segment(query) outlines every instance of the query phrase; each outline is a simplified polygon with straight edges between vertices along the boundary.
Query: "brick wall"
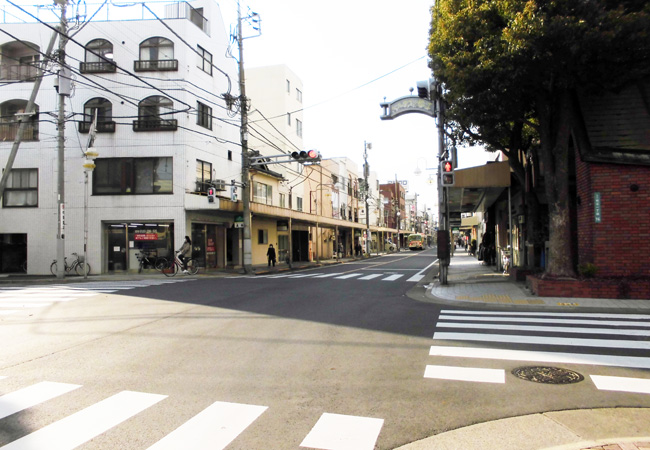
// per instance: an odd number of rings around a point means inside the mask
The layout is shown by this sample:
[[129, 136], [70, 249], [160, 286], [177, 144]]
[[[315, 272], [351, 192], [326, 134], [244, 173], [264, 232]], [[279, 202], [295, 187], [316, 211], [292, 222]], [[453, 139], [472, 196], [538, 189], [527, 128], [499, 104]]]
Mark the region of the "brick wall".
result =
[[599, 278], [579, 280], [563, 279], [544, 279], [539, 276], [529, 274], [526, 278], [526, 283], [529, 289], [536, 295], [547, 297], [599, 298], [618, 299], [650, 299], [650, 279], [618, 278]]
[[[594, 263], [598, 269], [597, 277], [621, 277], [644, 278], [650, 277], [650, 166], [594, 163], [583, 162], [577, 153], [576, 158], [577, 194], [579, 201], [577, 208], [579, 252], [579, 263]], [[594, 192], [599, 192], [601, 196], [601, 223], [595, 223]], [[634, 184], [639, 188], [635, 191], [631, 188]]]

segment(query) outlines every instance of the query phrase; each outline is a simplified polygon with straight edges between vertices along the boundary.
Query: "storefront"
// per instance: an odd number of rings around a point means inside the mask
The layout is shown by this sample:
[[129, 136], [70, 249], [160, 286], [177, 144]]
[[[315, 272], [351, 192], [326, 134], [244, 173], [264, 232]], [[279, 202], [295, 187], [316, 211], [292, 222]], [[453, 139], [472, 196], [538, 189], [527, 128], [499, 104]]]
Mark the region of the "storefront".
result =
[[227, 252], [225, 250], [227, 243], [227, 230], [225, 225], [217, 224], [192, 223], [192, 233], [191, 237], [193, 246], [192, 257], [198, 261], [199, 267], [209, 269], [216, 269], [225, 268], [227, 264], [226, 257]]
[[118, 272], [139, 269], [139, 252], [146, 252], [153, 258], [159, 257], [174, 258], [174, 226], [173, 221], [168, 222], [146, 223], [131, 222], [117, 223], [103, 223], [103, 257], [102, 272]]

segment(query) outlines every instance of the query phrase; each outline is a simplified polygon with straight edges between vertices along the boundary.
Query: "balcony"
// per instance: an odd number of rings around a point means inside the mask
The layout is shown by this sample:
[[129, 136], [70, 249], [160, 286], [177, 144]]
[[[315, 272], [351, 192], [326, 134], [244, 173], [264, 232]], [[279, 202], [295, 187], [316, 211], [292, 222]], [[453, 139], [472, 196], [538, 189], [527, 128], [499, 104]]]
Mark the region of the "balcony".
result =
[[[96, 132], [101, 133], [115, 133], [116, 125], [114, 121], [101, 121], [96, 124]], [[91, 122], [79, 122], [78, 131], [81, 133], [88, 133], [90, 130]]]
[[137, 132], [146, 131], [175, 131], [178, 127], [176, 119], [149, 119], [147, 120], [137, 120], [133, 121], [133, 131]]
[[29, 64], [2, 64], [0, 67], [0, 80], [25, 81], [33, 81], [37, 78], [38, 74], [38, 70], [36, 66]]
[[138, 72], [149, 71], [178, 71], [178, 60], [173, 60], [138, 60], [134, 61], [134, 71]]
[[100, 61], [102, 62], [80, 62], [80, 73], [116, 73], [116, 64], [113, 62]]
[[[18, 123], [0, 123], [0, 142], [13, 141], [16, 137], [18, 133], [19, 125]], [[38, 129], [32, 125], [28, 125], [23, 131], [21, 138], [24, 141], [38, 141]]]

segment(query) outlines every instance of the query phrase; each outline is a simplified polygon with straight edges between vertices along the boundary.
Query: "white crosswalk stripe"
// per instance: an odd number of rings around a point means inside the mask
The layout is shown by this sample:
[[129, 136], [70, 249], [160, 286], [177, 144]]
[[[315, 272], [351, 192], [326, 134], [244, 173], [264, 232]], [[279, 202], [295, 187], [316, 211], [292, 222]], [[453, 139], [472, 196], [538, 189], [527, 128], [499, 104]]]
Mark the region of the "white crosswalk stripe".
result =
[[[28, 450], [37, 449], [60, 450], [72, 450], [139, 414], [146, 414], [146, 410], [166, 399], [167, 395], [129, 391], [122, 391], [63, 418], [53, 417], [54, 422], [2, 446], [1, 450]], [[147, 450], [174, 450], [184, 448], [195, 450], [225, 450], [234, 441], [269, 408], [265, 406], [216, 401], [152, 444]], [[338, 450], [373, 450], [385, 420], [376, 418], [323, 413], [300, 445], [304, 447]], [[84, 387], [79, 385], [44, 381], [0, 396], [0, 427], [4, 418], [16, 413], [40, 407], [45, 402]], [[1, 375], [0, 380], [9, 378]], [[268, 444], [276, 449], [280, 447]]]
[[[366, 275], [362, 273], [358, 272], [351, 273], [347, 272], [323, 273], [309, 273], [302, 273], [298, 274], [292, 273], [254, 276], [255, 277], [240, 277], [248, 279], [250, 278], [285, 279], [294, 279], [311, 278], [320, 279], [331, 278], [339, 280], [348, 280], [353, 279], [361, 281], [367, 281], [376, 279], [381, 277], [381, 281], [394, 281], [402, 279], [406, 274], [397, 274], [393, 272], [386, 272], [374, 273]], [[425, 275], [415, 274], [404, 281], [412, 283], [417, 283], [423, 279]]]
[[25, 309], [44, 307], [57, 303], [65, 302], [94, 296], [99, 294], [120, 292], [144, 287], [155, 286], [172, 283], [195, 281], [187, 279], [176, 279], [129, 281], [81, 282], [74, 286], [64, 285], [5, 287], [0, 287], [0, 315], [8, 315], [15, 314]]
[[[459, 358], [464, 362], [461, 367], [432, 364], [426, 366], [424, 377], [447, 380], [485, 382], [501, 382], [499, 369], [487, 369], [480, 367], [467, 367], [467, 360], [520, 361], [527, 363], [575, 364], [588, 367], [593, 366], [650, 369], [650, 332], [650, 315], [639, 314], [527, 312], [515, 311], [468, 311], [442, 310], [439, 316], [429, 355], [436, 358], [436, 362], [443, 357], [446, 364], [450, 358]], [[630, 378], [589, 375], [596, 389], [650, 394], [650, 378]], [[480, 342], [482, 346], [454, 346], [453, 342]], [[533, 346], [533, 350], [520, 348], [523, 345]]]

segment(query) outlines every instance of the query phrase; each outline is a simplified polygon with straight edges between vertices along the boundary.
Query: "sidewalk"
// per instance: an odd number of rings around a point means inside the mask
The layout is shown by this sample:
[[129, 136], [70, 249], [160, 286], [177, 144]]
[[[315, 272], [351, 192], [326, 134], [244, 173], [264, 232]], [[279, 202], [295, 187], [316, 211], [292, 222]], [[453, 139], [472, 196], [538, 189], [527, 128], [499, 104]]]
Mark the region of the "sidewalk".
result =
[[[513, 450], [650, 450], [650, 408], [602, 408], [540, 413], [482, 423], [446, 432], [400, 447], [395, 450], [482, 450], [486, 449]], [[617, 312], [631, 311], [650, 315], [650, 299], [628, 300], [577, 298], [556, 298], [536, 297], [527, 291], [523, 282], [512, 281], [508, 276], [496, 271], [495, 266], [485, 266], [462, 250], [458, 250], [452, 258], [448, 273], [448, 284], [443, 287], [437, 279], [426, 289], [426, 299], [432, 303], [471, 308], [497, 308], [522, 309], [577, 311], [611, 309]]]

